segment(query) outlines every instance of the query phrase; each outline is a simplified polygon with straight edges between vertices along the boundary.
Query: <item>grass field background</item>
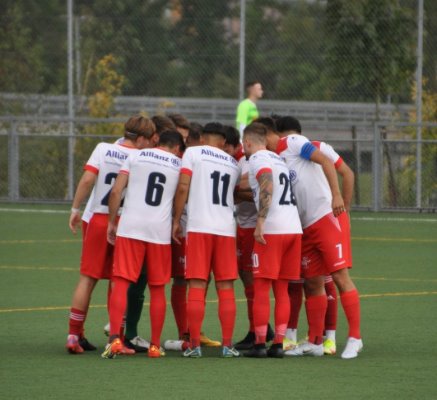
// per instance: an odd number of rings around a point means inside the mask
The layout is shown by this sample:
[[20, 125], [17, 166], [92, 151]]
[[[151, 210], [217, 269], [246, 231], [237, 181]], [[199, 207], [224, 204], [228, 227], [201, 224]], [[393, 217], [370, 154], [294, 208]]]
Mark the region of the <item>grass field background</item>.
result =
[[[437, 216], [432, 214], [380, 214], [354, 212], [352, 216], [354, 268], [350, 271], [361, 293], [363, 351], [357, 360], [343, 360], [339, 357], [268, 359], [220, 359], [218, 349], [207, 349], [202, 359], [183, 359], [177, 352], [167, 352], [167, 358], [149, 359], [143, 355], [106, 360], [99, 358], [106, 340], [102, 329], [107, 320], [105, 304], [106, 282], [99, 283], [95, 292], [86, 325], [87, 337], [99, 347], [98, 351], [74, 356], [67, 354], [64, 348], [68, 325], [67, 317], [73, 290], [78, 278], [81, 238], [69, 233], [67, 207], [0, 204], [0, 399], [219, 399], [437, 399]], [[210, 337], [220, 338], [215, 291], [209, 290], [204, 328]], [[236, 286], [238, 312], [234, 340], [240, 340], [247, 330], [246, 308], [242, 286], [239, 281]], [[343, 349], [347, 332], [343, 314], [340, 307], [337, 340], [338, 354]], [[172, 312], [169, 305], [162, 339], [175, 338], [176, 330]], [[148, 339], [148, 308], [146, 303], [140, 325], [140, 333]], [[306, 329], [305, 314], [301, 313], [300, 336], [304, 336]]]

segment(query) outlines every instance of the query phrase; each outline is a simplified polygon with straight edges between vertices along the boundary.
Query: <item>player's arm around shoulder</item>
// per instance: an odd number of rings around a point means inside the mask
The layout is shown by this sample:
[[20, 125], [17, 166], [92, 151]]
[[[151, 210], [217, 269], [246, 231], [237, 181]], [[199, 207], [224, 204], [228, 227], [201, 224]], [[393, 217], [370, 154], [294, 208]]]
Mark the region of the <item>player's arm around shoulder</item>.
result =
[[129, 177], [127, 173], [119, 173], [111, 190], [108, 205], [109, 214], [108, 216], [108, 220], [107, 241], [114, 246], [115, 242], [116, 234], [117, 229], [116, 220], [121, 203], [122, 199], [123, 191], [128, 184]]
[[186, 203], [187, 203], [191, 182], [191, 174], [187, 173], [186, 174], [182, 168], [179, 178], [179, 181], [176, 189], [173, 206], [172, 236], [176, 243], [180, 244], [180, 238], [182, 233], [182, 229], [180, 224], [180, 220]]
[[354, 184], [355, 177], [354, 172], [350, 168], [344, 160], [337, 168], [337, 172], [342, 178], [342, 192], [346, 211], [349, 212], [350, 210], [352, 201]]

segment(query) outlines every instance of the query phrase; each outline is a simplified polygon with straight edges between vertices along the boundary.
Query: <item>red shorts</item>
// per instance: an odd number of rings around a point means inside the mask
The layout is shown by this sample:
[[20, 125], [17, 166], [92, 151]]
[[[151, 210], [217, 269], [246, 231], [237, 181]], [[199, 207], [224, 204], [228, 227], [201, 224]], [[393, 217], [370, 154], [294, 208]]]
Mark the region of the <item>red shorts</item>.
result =
[[84, 244], [87, 229], [88, 227], [88, 222], [86, 222], [82, 220], [82, 241]]
[[317, 276], [329, 275], [336, 271], [347, 267], [343, 252], [342, 238], [342, 234], [339, 222], [334, 215], [330, 213], [303, 230], [302, 245], [302, 250], [301, 273], [303, 278], [311, 278]]
[[171, 273], [171, 244], [159, 244], [151, 243], [140, 240], [116, 236], [114, 257], [113, 276], [118, 276], [133, 282], [137, 282], [144, 264], [146, 269], [147, 281], [149, 285], [164, 285], [170, 281]]
[[237, 239], [236, 237], [237, 245], [237, 258], [238, 266], [239, 270], [245, 271], [252, 272], [252, 255], [254, 244], [254, 235], [255, 228], [243, 228], [237, 225]]
[[211, 270], [214, 274], [215, 281], [234, 280], [238, 278], [238, 272], [236, 254], [236, 241], [234, 237], [223, 236], [213, 234], [192, 232], [188, 232], [186, 238], [186, 279], [200, 279], [208, 281]]
[[264, 237], [267, 243], [266, 246], [255, 241], [253, 251], [253, 277], [256, 278], [295, 280], [300, 279], [301, 243], [302, 234], [265, 234]]
[[352, 267], [352, 256], [351, 239], [351, 235], [350, 218], [348, 212], [343, 212], [337, 217], [340, 224], [341, 229], [342, 233], [342, 243], [343, 257], [346, 262], [346, 266], [350, 268]]
[[172, 241], [171, 245], [172, 255], [172, 277], [185, 277], [185, 238], [179, 238], [181, 244], [175, 243], [177, 242]]
[[107, 242], [108, 214], [97, 214], [99, 213], [93, 215], [86, 228], [86, 233], [83, 240], [83, 244], [80, 269], [81, 274], [97, 279], [110, 279], [112, 274], [113, 254], [114, 247]]

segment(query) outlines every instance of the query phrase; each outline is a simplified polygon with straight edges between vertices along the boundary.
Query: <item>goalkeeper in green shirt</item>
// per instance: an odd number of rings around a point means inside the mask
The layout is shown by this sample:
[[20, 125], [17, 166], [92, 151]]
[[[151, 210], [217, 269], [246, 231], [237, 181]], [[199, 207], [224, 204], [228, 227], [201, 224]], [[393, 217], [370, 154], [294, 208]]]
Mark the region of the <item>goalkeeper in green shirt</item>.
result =
[[236, 127], [240, 132], [241, 136], [242, 135], [244, 128], [260, 116], [257, 108], [256, 103], [263, 95], [263, 91], [261, 83], [258, 81], [253, 81], [246, 84], [247, 98], [240, 103], [237, 109], [236, 123]]

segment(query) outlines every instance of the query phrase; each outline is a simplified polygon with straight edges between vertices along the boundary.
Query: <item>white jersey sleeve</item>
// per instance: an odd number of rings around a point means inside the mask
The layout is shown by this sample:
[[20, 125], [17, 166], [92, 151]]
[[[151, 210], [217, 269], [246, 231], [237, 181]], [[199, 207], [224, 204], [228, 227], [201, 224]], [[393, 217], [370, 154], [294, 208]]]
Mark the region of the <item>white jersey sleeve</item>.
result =
[[135, 155], [127, 159], [120, 172], [129, 176], [123, 210], [117, 230], [117, 236], [131, 238], [159, 244], [169, 244], [171, 240], [171, 224], [173, 200], [178, 182], [181, 160], [172, 154], [160, 148], [141, 150]]
[[290, 175], [287, 167], [283, 160], [277, 155], [272, 152], [265, 150], [261, 150], [251, 156], [249, 160], [249, 182], [254, 194], [255, 203], [258, 209], [259, 205], [260, 186], [257, 179], [264, 173], [272, 173], [273, 185], [272, 201], [264, 225], [264, 232], [267, 234], [293, 234], [302, 233], [302, 229], [292, 190]]
[[316, 141], [312, 141], [313, 145], [317, 147], [321, 152], [333, 162], [336, 169], [338, 169], [343, 162], [343, 160], [340, 155], [336, 152], [332, 146], [324, 142]]
[[236, 233], [236, 226], [233, 213], [234, 207], [233, 193], [240, 175], [240, 170], [236, 160], [220, 149], [210, 146], [195, 146], [187, 149], [183, 156], [181, 173], [192, 176], [187, 206], [187, 232], [201, 232], [234, 237]]

